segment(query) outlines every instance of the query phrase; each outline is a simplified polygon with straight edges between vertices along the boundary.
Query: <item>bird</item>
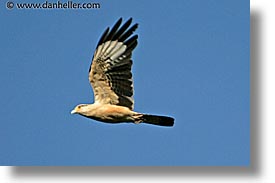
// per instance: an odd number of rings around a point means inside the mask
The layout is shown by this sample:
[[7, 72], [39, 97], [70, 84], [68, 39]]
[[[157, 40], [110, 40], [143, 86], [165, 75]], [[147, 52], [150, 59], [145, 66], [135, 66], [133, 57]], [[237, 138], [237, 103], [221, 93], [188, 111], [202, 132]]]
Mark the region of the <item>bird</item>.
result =
[[89, 70], [89, 81], [93, 89], [94, 97], [94, 104], [78, 104], [71, 112], [71, 114], [78, 114], [91, 119], [102, 122], [115, 124], [120, 123], [132, 123], [137, 124], [144, 123], [167, 127], [172, 127], [174, 124], [174, 117], [147, 114], [134, 111], [133, 86], [133, 82], [131, 69], [133, 64], [132, 57], [132, 53], [138, 43], [138, 34], [133, 35], [135, 31], [138, 27], [138, 23], [132, 24], [132, 18], [130, 18], [122, 25], [122, 18], [119, 19], [112, 28], [108, 27], [104, 32], [99, 40], [95, 50]]

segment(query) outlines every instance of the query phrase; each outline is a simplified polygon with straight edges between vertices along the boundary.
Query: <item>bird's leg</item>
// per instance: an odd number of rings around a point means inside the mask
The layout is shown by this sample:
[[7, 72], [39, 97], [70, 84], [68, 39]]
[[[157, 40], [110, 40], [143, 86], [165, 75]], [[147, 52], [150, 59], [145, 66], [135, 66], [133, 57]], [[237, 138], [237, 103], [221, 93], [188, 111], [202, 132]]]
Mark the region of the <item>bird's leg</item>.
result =
[[143, 118], [143, 114], [138, 113], [133, 116], [134, 120], [134, 123], [137, 124], [141, 123], [143, 120], [142, 116]]

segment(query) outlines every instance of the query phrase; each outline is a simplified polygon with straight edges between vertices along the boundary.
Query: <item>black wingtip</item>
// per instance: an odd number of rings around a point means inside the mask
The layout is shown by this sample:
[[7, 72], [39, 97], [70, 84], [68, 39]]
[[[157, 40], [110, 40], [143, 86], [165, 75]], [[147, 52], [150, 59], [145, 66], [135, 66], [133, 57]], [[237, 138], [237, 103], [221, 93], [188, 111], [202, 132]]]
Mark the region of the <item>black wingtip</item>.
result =
[[123, 19], [122, 18], [121, 16], [115, 24], [116, 25], [120, 25], [121, 24]]
[[121, 42], [124, 42], [129, 36], [133, 34], [134, 31], [138, 28], [138, 24], [137, 23], [135, 24], [131, 27], [123, 34], [117, 39]]
[[133, 19], [131, 16], [126, 22], [130, 22], [131, 23]]
[[127, 40], [126, 40], [124, 44], [128, 46], [126, 47], [130, 47], [132, 43], [133, 44], [138, 38], [138, 35], [135, 35], [133, 36]]
[[97, 47], [102, 44], [105, 40], [107, 36], [109, 31], [109, 27], [107, 27], [107, 28], [102, 35], [99, 41], [98, 42]]
[[132, 22], [133, 18], [131, 17], [121, 26], [123, 19], [121, 16], [116, 22], [114, 25], [111, 29], [109, 27], [105, 30], [100, 39], [98, 42], [97, 47], [103, 43], [110, 40], [118, 40], [122, 42], [123, 42], [129, 38], [138, 27], [138, 25], [137, 23], [133, 25], [130, 28], [130, 26]]
[[113, 38], [116, 33], [122, 22], [122, 18], [120, 18], [114, 25], [111, 29], [107, 37], [106, 36], [106, 41], [113, 40]]

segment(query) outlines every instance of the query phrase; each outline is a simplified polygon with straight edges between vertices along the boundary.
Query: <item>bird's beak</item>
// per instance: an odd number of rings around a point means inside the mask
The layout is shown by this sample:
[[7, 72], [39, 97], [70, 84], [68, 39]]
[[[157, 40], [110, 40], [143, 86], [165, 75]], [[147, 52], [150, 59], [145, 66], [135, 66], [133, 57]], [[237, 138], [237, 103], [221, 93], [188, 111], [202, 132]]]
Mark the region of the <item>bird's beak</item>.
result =
[[75, 114], [76, 112], [75, 108], [74, 110], [71, 111], [71, 114]]

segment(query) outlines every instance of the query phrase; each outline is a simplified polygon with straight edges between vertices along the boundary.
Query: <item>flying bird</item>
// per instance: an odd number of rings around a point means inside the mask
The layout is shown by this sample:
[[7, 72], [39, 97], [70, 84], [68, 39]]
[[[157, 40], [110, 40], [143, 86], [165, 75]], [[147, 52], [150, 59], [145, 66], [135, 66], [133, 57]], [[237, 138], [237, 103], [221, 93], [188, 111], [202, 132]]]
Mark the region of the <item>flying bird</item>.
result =
[[73, 114], [78, 114], [99, 121], [109, 123], [114, 123], [131, 122], [138, 124], [142, 122], [145, 123], [162, 126], [174, 126], [174, 119], [171, 117], [146, 114], [133, 111], [134, 106], [133, 91], [133, 83], [131, 70], [132, 64], [132, 53], [138, 43], [137, 40], [139, 35], [133, 35], [134, 31], [138, 28], [138, 23], [132, 25], [132, 17], [121, 26], [122, 18], [120, 18], [111, 29], [108, 27], [100, 38], [93, 56], [92, 63], [89, 70], [89, 80], [94, 92], [94, 104], [81, 104], [76, 106], [71, 112]]

